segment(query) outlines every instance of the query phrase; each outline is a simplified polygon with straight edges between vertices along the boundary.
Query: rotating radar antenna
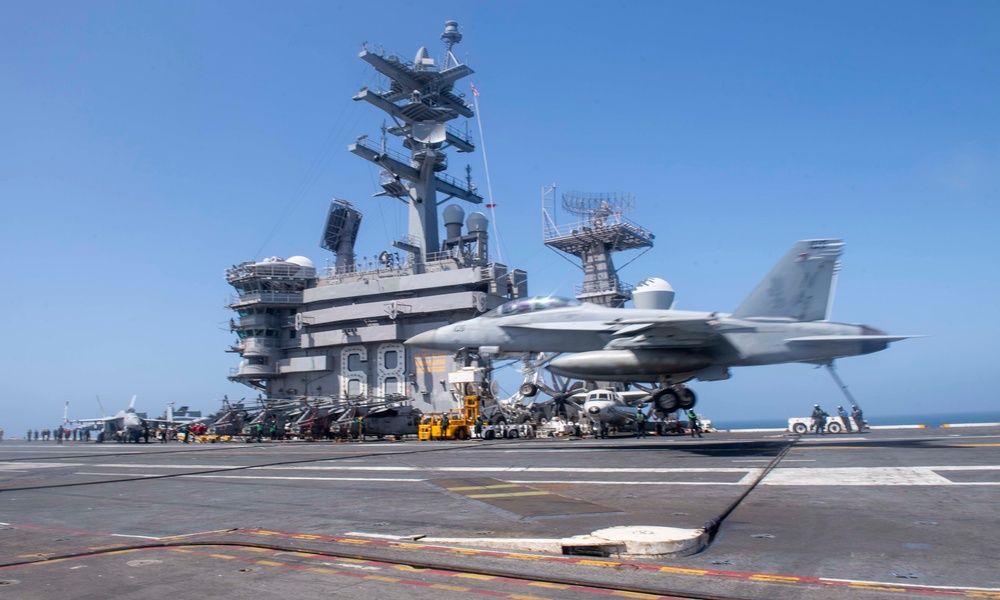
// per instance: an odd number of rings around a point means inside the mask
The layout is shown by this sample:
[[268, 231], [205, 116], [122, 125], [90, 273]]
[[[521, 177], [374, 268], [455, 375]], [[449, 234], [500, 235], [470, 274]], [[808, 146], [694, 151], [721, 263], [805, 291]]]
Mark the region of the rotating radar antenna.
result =
[[630, 193], [589, 193], [572, 191], [562, 194], [562, 207], [566, 212], [580, 216], [584, 220], [595, 225], [603, 225], [609, 221], [620, 222], [624, 215], [635, 210], [635, 195]]
[[555, 186], [543, 189], [543, 232], [545, 246], [579, 259], [585, 281], [575, 289], [577, 299], [611, 307], [620, 307], [631, 298], [632, 286], [620, 281], [613, 259], [613, 254], [627, 250], [652, 248], [654, 236], [652, 232], [623, 217], [635, 208], [635, 195], [628, 193], [593, 193], [573, 192], [563, 193], [561, 205], [563, 211], [575, 216], [575, 222], [568, 225], [558, 225], [555, 220], [554, 201]]

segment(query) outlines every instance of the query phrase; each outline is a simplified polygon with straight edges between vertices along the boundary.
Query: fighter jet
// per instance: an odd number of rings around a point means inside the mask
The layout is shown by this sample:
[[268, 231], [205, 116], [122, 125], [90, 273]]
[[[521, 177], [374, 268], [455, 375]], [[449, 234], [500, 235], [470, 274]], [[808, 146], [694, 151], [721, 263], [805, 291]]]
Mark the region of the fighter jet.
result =
[[882, 351], [889, 343], [916, 336], [894, 335], [867, 325], [829, 322], [832, 298], [844, 243], [837, 238], [798, 241], [745, 300], [731, 314], [663, 309], [610, 308], [563, 298], [539, 297], [513, 300], [481, 316], [413, 336], [405, 343], [422, 348], [457, 351], [466, 350], [496, 357], [518, 353], [571, 353], [550, 359], [545, 367], [555, 374], [576, 379], [656, 384], [649, 397], [659, 411], [666, 413], [695, 406], [694, 394], [682, 384], [694, 379], [708, 381], [729, 379], [731, 367], [765, 365], [796, 362], [831, 366], [835, 359]]
[[[120, 430], [133, 441], [137, 441], [143, 432], [145, 421], [136, 412], [134, 407], [137, 395], [133, 395], [127, 409], [121, 410], [113, 416], [107, 417], [83, 419], [75, 419], [71, 422], [100, 427], [103, 432], [113, 433]], [[98, 404], [103, 408], [98, 397]], [[103, 436], [99, 436], [102, 441]]]

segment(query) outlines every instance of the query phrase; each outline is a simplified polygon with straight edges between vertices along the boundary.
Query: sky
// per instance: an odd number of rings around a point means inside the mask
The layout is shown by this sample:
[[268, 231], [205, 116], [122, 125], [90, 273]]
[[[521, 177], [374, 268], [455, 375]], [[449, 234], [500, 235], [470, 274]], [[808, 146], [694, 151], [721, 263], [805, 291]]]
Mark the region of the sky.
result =
[[[360, 134], [377, 138], [384, 114], [350, 97], [380, 79], [358, 56], [363, 45], [411, 57], [421, 45], [441, 59], [443, 22], [456, 19], [464, 36], [454, 53], [477, 72], [459, 85], [476, 84], [481, 125], [469, 120], [479, 152], [450, 156], [451, 175], [463, 177], [465, 163], [496, 205], [495, 259], [528, 271], [530, 293], [570, 296], [583, 274], [542, 243], [542, 190], [634, 193], [637, 208], [626, 217], [656, 232], [654, 249], [615, 256], [625, 281], [661, 276], [677, 289], [677, 309], [731, 311], [797, 239], [835, 236], [847, 241], [833, 312], [834, 321], [868, 323], [893, 333], [926, 335], [877, 354], [839, 361], [839, 373], [869, 415], [998, 411], [997, 372], [1000, 188], [1000, 4], [988, 1], [780, 2], [388, 1], [376, 3], [147, 0], [143, 2], [11, 2], [0, 22], [0, 257], [8, 284], [0, 299], [5, 331], [0, 346], [0, 424], [10, 436], [60, 423], [66, 401], [71, 419], [100, 416], [97, 396], [110, 414], [136, 396], [137, 408], [158, 416], [169, 401], [212, 412], [223, 398], [255, 397], [255, 391], [226, 379], [240, 358], [229, 352], [227, 266], [271, 256], [305, 255], [322, 267], [334, 256], [318, 246], [326, 208], [333, 197], [351, 200], [364, 214], [357, 254], [373, 258], [406, 230], [405, 206], [378, 197], [378, 170], [345, 149]], [[831, 409], [844, 400], [826, 372], [802, 364], [736, 369], [729, 381], [694, 383], [701, 412], [716, 420], [803, 417], [816, 401]]]

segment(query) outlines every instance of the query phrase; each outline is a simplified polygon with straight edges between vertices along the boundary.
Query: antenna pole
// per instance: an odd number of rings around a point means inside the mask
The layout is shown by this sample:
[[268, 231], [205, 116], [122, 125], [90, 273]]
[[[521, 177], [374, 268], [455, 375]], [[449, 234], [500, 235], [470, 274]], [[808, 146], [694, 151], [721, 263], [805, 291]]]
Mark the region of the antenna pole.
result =
[[479, 93], [473, 85], [472, 88], [474, 107], [478, 125], [484, 164], [486, 175], [488, 198], [487, 206], [490, 211], [490, 215], [494, 230], [494, 236], [497, 240], [497, 252], [499, 261], [503, 263], [502, 248], [502, 239], [500, 238], [495, 215], [495, 204], [493, 199], [492, 188], [486, 150], [480, 111], [478, 101]]

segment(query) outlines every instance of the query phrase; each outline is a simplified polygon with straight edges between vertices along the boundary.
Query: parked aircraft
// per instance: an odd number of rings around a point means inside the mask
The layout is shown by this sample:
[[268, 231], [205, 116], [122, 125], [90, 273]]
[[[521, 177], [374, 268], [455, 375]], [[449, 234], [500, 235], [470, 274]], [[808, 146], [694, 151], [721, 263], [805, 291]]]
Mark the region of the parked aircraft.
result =
[[603, 427], [613, 427], [618, 428], [633, 425], [636, 421], [636, 414], [641, 408], [642, 401], [650, 397], [649, 392], [635, 391], [620, 392], [610, 389], [603, 388], [582, 393], [583, 397], [582, 413], [593, 422], [601, 423]]
[[[406, 344], [429, 349], [473, 351], [493, 357], [528, 352], [573, 353], [546, 359], [546, 367], [555, 374], [583, 380], [612, 381], [655, 384], [650, 398], [662, 413], [695, 406], [694, 393], [683, 384], [693, 379], [708, 381], [729, 379], [731, 367], [765, 365], [796, 362], [830, 366], [835, 359], [882, 351], [889, 343], [915, 336], [893, 335], [866, 325], [829, 322], [835, 280], [844, 243], [836, 238], [798, 241], [747, 298], [731, 314], [660, 309], [610, 308], [563, 298], [541, 297], [513, 300], [479, 317], [421, 333], [407, 340]], [[530, 387], [521, 391], [532, 395]]]
[[[128, 408], [120, 411], [113, 416], [87, 419], [74, 419], [73, 422], [101, 427], [102, 433], [109, 432], [123, 431], [126, 436], [136, 440], [142, 435], [146, 422], [134, 410], [137, 395], [133, 395]], [[98, 396], [98, 405], [103, 407]], [[99, 440], [103, 440], [103, 436], [99, 435]]]

